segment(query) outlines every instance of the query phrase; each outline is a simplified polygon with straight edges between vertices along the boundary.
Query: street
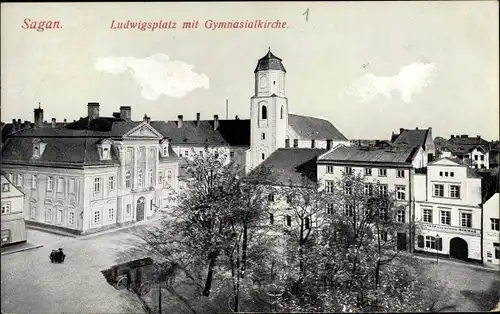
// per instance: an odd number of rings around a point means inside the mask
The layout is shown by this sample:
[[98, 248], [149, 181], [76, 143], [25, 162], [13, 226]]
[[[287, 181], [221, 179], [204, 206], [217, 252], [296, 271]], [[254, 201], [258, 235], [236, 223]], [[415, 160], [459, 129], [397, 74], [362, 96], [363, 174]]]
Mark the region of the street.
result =
[[[133, 233], [133, 227], [84, 237], [69, 238], [29, 229], [29, 241], [35, 244], [43, 243], [44, 247], [2, 256], [1, 266], [1, 304], [3, 313], [60, 313], [64, 312], [91, 313], [140, 313], [144, 312], [136, 295], [126, 290], [117, 290], [107, 283], [101, 271], [115, 264], [140, 258], [146, 256], [135, 246], [141, 241]], [[493, 309], [498, 302], [499, 296], [499, 273], [473, 268], [469, 265], [442, 261], [437, 265], [431, 260], [425, 260], [428, 270], [432, 276], [444, 282], [446, 287], [434, 307], [434, 311], [487, 311]], [[50, 250], [62, 247], [67, 256], [64, 264], [52, 264], [49, 260]], [[166, 304], [171, 296], [165, 291], [163, 295]], [[146, 224], [136, 227], [136, 229], [145, 228]], [[157, 222], [149, 222], [149, 226]]]

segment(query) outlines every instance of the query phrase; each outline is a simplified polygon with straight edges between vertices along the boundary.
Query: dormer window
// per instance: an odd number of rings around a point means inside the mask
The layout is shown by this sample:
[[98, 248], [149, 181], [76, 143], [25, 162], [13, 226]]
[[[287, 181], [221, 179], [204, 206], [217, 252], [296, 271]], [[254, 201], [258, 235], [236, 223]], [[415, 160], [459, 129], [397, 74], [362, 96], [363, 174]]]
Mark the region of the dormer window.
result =
[[112, 144], [111, 140], [105, 139], [104, 139], [97, 144], [101, 160], [110, 160], [111, 158], [111, 144]]
[[171, 142], [170, 138], [164, 138], [160, 143], [161, 147], [162, 157], [169, 157], [169, 152], [170, 140]]
[[33, 143], [33, 155], [32, 157], [37, 159], [41, 157], [46, 146], [46, 143], [42, 142], [41, 140], [37, 138], [38, 139], [34, 139], [32, 143]]

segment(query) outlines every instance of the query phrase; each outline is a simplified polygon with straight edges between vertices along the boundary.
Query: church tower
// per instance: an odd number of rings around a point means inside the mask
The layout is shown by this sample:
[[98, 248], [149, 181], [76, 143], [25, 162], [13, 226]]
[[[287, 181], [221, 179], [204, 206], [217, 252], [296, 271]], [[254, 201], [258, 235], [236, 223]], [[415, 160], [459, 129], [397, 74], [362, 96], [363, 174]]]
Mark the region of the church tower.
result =
[[286, 71], [282, 63], [282, 59], [275, 56], [269, 49], [268, 53], [258, 61], [255, 71], [255, 91], [250, 101], [251, 127], [250, 150], [251, 169], [255, 168], [277, 149], [285, 147], [285, 141], [288, 122], [288, 101], [286, 97]]

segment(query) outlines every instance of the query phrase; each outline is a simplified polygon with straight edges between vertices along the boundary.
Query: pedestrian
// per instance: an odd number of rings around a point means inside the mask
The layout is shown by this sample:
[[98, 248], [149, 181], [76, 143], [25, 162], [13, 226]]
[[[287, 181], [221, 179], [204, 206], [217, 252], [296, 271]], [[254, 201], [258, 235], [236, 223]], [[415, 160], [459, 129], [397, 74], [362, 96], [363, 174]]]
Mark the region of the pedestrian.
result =
[[51, 263], [55, 263], [57, 259], [57, 252], [56, 250], [52, 250], [51, 255], [50, 253], [50, 257]]
[[65, 258], [65, 255], [62, 248], [59, 248], [57, 254], [57, 259], [58, 263], [63, 263]]

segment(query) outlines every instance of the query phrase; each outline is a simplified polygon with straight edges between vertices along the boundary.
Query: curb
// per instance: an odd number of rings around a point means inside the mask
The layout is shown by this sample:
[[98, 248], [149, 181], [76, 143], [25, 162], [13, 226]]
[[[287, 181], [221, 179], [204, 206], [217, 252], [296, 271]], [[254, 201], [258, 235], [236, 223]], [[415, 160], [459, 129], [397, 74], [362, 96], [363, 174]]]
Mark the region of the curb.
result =
[[24, 251], [35, 249], [43, 247], [43, 245], [36, 245], [34, 246], [28, 247], [15, 250], [5, 252], [1, 252], [1, 256], [7, 255]]
[[141, 222], [131, 224], [126, 226], [115, 228], [113, 228], [99, 232], [83, 235], [76, 237], [79, 239], [84, 240], [95, 237], [105, 235], [110, 233], [117, 232], [124, 230], [142, 226], [147, 225], [148, 225], [153, 222], [158, 221], [164, 218], [164, 216], [160, 216], [153, 219], [141, 221]]
[[29, 227], [27, 224], [26, 228], [29, 229], [40, 231], [53, 234], [70, 238], [75, 238], [78, 236], [68, 233], [62, 232], [57, 230], [53, 230], [49, 228], [44, 228], [30, 225]]
[[[462, 265], [466, 267], [473, 268], [480, 270], [492, 272], [500, 272], [499, 268], [490, 267], [482, 265], [459, 262], [446, 259], [439, 259], [439, 263], [447, 264]], [[417, 258], [428, 261], [434, 261], [434, 265], [435, 263], [436, 258], [427, 257], [415, 255]]]

